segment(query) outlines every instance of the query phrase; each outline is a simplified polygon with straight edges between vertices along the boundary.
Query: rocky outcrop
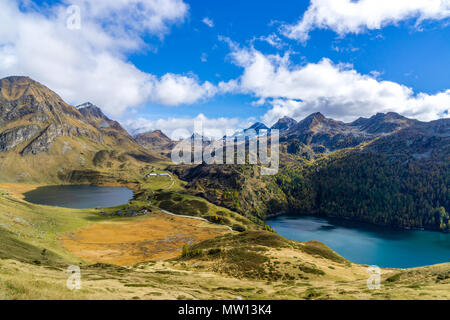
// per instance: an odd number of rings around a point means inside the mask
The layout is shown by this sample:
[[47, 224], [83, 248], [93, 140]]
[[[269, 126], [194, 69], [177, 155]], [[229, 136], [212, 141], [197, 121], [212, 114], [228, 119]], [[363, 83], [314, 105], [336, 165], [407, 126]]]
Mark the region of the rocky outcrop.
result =
[[16, 121], [26, 117], [31, 121], [38, 122], [46, 122], [50, 119], [50, 115], [43, 111], [42, 107], [37, 103], [33, 97], [29, 97], [20, 101], [2, 101], [0, 104], [0, 125], [6, 125], [7, 123]]
[[21, 154], [24, 155], [31, 154], [35, 154], [48, 151], [50, 149], [51, 145], [56, 139], [56, 138], [64, 135], [62, 127], [52, 124], [47, 127], [33, 140], [22, 150]]
[[21, 126], [10, 129], [0, 134], [0, 152], [6, 152], [13, 149], [17, 146], [31, 139], [39, 133], [41, 129], [39, 125], [29, 125], [25, 126]]

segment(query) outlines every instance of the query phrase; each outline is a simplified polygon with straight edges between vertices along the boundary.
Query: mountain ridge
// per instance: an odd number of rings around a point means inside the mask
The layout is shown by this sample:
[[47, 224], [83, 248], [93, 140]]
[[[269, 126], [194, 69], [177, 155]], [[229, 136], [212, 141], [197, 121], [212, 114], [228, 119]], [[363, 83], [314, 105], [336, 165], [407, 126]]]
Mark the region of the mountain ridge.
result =
[[[58, 182], [74, 176], [71, 172], [86, 172], [99, 169], [99, 166], [112, 165], [116, 163], [124, 169], [125, 164], [121, 162], [128, 158], [131, 166], [140, 166], [139, 162], [146, 162], [157, 161], [163, 158], [145, 149], [138, 144], [118, 122], [111, 120], [104, 115], [101, 109], [91, 104], [85, 104], [79, 109], [66, 103], [59, 95], [40, 83], [28, 77], [13, 76], [0, 79], [0, 179], [10, 181], [47, 181]], [[99, 152], [103, 154], [107, 153], [114, 156], [105, 158], [96, 156]], [[106, 163], [101, 163], [97, 159], [104, 159]]]
[[[16, 76], [0, 79], [0, 122], [3, 126], [0, 130], [0, 151], [4, 152], [9, 151], [24, 143], [29, 142], [21, 149], [20, 154], [36, 154], [47, 151], [52, 142], [57, 138], [62, 136], [77, 137], [85, 137], [104, 145], [104, 136], [109, 136], [114, 138], [120, 143], [134, 144], [135, 142], [149, 151], [164, 149], [163, 155], [167, 156], [169, 149], [175, 144], [160, 130], [138, 134], [133, 137], [123, 128], [119, 122], [109, 119], [100, 108], [89, 102], [74, 107], [67, 104], [57, 94], [38, 82], [28, 77]], [[246, 130], [252, 129], [258, 132], [262, 130], [280, 129], [281, 141], [296, 141], [301, 144], [322, 147], [322, 151], [326, 153], [358, 145], [422, 123], [418, 120], [410, 119], [393, 112], [379, 113], [369, 118], [361, 118], [349, 123], [344, 122], [325, 117], [322, 113], [316, 112], [299, 121], [286, 117], [281, 118], [270, 128], [263, 123], [257, 122]]]

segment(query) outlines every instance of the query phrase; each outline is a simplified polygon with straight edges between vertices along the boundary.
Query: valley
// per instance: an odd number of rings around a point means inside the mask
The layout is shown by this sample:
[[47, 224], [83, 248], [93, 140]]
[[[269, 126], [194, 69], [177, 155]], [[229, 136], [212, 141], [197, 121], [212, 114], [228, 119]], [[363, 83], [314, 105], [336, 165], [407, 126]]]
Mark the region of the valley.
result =
[[[368, 290], [368, 266], [348, 261], [318, 241], [298, 242], [281, 237], [265, 222], [268, 217], [290, 213], [300, 215], [331, 216], [376, 224], [448, 232], [450, 227], [449, 119], [425, 123], [388, 113], [346, 124], [314, 114], [299, 122], [285, 117], [271, 128], [281, 130], [280, 173], [276, 176], [261, 176], [258, 165], [172, 165], [168, 154], [175, 143], [160, 131], [132, 136], [117, 122], [108, 118], [96, 105], [85, 103], [76, 108], [67, 104], [55, 93], [43, 85], [26, 77], [8, 77], [0, 81], [0, 299], [450, 299], [450, 263], [411, 269], [381, 269], [382, 287], [378, 290]], [[127, 187], [135, 193], [127, 204], [94, 209], [73, 209], [35, 204], [25, 201], [24, 194], [37, 187], [89, 185]], [[71, 292], [66, 288], [67, 266], [81, 266], [83, 289]], [[264, 129], [261, 123], [251, 129]]]
[[[250, 231], [242, 233], [230, 232], [222, 227], [170, 216], [155, 212], [148, 216], [136, 218], [116, 217], [106, 217], [97, 209], [66, 209], [34, 205], [24, 202], [15, 196], [1, 196], [0, 201], [1, 246], [0, 251], [0, 298], [7, 299], [226, 299], [448, 299], [450, 290], [450, 264], [405, 270], [399, 269], [382, 269], [382, 289], [372, 291], [367, 289], [367, 267], [349, 262], [318, 242], [302, 243], [288, 240], [272, 233], [261, 231]], [[82, 290], [70, 291], [65, 287], [67, 279], [66, 268], [73, 264], [81, 266]], [[192, 235], [191, 248], [180, 250], [190, 231]], [[179, 237], [180, 243], [172, 239], [166, 244], [153, 245], [155, 241], [166, 241], [168, 236]]]

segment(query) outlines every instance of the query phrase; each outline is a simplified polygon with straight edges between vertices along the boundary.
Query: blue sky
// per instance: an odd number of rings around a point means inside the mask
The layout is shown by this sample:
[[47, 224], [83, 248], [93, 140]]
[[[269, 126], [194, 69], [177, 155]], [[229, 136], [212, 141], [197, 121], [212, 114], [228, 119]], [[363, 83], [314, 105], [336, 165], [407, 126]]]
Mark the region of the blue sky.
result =
[[[427, 24], [423, 31], [419, 32], [414, 28], [414, 21], [406, 21], [397, 26], [391, 26], [378, 30], [359, 35], [351, 35], [341, 38], [331, 31], [321, 30], [314, 32], [310, 40], [306, 45], [285, 38], [281, 40], [287, 45], [279, 50], [261, 41], [253, 42], [255, 47], [266, 53], [274, 53], [292, 50], [297, 53], [292, 60], [297, 63], [316, 62], [326, 56], [335, 62], [350, 63], [361, 73], [368, 74], [373, 71], [381, 72], [380, 78], [401, 83], [418, 91], [432, 94], [450, 88], [450, 27], [437, 23]], [[242, 70], [230, 63], [227, 57], [230, 51], [227, 45], [218, 39], [219, 35], [225, 36], [240, 44], [248, 44], [256, 37], [266, 36], [277, 31], [278, 24], [270, 25], [273, 20], [295, 23], [307, 7], [308, 1], [246, 1], [232, 0], [221, 2], [190, 1], [191, 9], [191, 16], [187, 23], [179, 28], [174, 28], [171, 34], [163, 42], [158, 44], [158, 52], [132, 55], [131, 59], [140, 69], [160, 75], [170, 72], [175, 73], [195, 72], [201, 79], [213, 82], [235, 78], [239, 76]], [[183, 108], [187, 115], [202, 111], [208, 116], [241, 116], [243, 108], [252, 115], [262, 115], [267, 109], [251, 107], [252, 97], [228, 95], [198, 106]], [[205, 17], [210, 17], [214, 22], [214, 28], [209, 28], [200, 21]], [[160, 108], [163, 115], [170, 116], [171, 110]], [[201, 62], [202, 54], [207, 54], [207, 62]], [[218, 105], [219, 109], [205, 110], [209, 108]], [[256, 5], [259, 9], [253, 12]], [[339, 52], [335, 48], [342, 48]]]
[[[448, 116], [450, 106], [450, 3], [446, 0], [399, 0], [395, 6], [389, 1], [312, 0], [299, 1], [237, 0], [217, 1], [191, 0], [146, 0], [114, 1], [98, 0], [30, 1], [2, 0], [3, 25], [0, 21], [0, 76], [15, 74], [28, 75], [47, 85], [74, 106], [89, 100], [96, 103], [111, 116], [124, 122], [129, 129], [163, 129], [168, 133], [181, 127], [189, 128], [189, 121], [199, 117], [209, 122], [211, 128], [239, 127], [258, 120], [270, 125], [282, 116], [291, 116], [298, 120], [317, 110], [328, 116], [346, 121], [380, 112], [394, 111], [426, 121]], [[81, 28], [72, 30], [63, 27], [72, 14], [66, 10], [71, 4], [80, 7]], [[17, 21], [16, 29], [7, 24], [6, 17]], [[16, 37], [1, 37], [3, 31]], [[33, 57], [26, 54], [30, 50], [38, 53]]]

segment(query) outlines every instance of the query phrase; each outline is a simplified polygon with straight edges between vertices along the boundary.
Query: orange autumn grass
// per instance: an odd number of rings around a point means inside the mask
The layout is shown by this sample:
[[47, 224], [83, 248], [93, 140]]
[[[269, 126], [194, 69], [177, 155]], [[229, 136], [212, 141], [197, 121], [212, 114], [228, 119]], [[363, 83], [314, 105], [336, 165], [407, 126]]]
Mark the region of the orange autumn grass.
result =
[[222, 235], [228, 232], [225, 228], [201, 221], [168, 216], [159, 212], [144, 219], [139, 219], [132, 221], [121, 221], [96, 224], [71, 233], [61, 237], [62, 245], [72, 253], [92, 263], [103, 263], [124, 266], [128, 266], [146, 261], [171, 259], [180, 256], [182, 247], [186, 244], [190, 245]]

